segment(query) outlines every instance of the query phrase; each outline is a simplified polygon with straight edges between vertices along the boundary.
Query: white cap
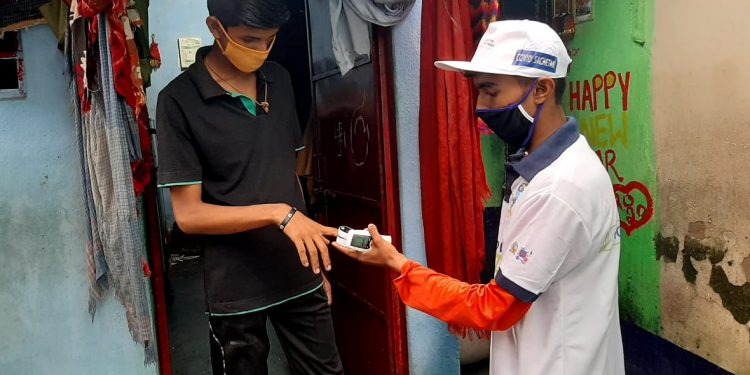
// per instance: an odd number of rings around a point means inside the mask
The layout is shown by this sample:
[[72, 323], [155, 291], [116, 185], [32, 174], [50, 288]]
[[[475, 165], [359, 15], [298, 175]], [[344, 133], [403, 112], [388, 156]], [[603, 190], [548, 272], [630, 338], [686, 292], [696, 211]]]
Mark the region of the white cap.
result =
[[434, 63], [436, 67], [444, 70], [508, 75], [535, 78], [561, 78], [567, 75], [569, 65], [572, 61], [563, 42], [555, 31], [544, 23], [526, 20], [510, 20], [490, 23], [487, 30], [484, 34], [471, 61], [439, 61]]

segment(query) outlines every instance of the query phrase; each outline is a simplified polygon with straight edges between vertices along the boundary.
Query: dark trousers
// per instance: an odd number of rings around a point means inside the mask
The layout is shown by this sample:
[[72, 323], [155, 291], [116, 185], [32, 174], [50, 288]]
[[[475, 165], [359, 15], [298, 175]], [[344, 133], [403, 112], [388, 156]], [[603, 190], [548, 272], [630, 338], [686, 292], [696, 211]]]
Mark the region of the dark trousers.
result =
[[268, 374], [267, 362], [270, 346], [266, 328], [266, 318], [270, 319], [284, 351], [293, 374], [308, 375], [344, 374], [336, 346], [330, 308], [323, 287], [317, 291], [259, 312], [233, 316], [209, 317], [212, 367], [214, 375], [243, 375]]

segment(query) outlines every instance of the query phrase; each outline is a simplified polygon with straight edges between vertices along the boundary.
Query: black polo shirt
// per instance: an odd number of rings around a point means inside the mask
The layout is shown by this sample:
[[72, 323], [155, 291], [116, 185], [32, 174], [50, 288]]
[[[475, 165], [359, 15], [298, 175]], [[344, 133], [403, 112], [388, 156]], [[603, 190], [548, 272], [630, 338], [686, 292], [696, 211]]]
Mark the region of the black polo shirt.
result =
[[[253, 106], [250, 100], [228, 93], [210, 75], [204, 63], [204, 57], [210, 47], [198, 50], [195, 63], [160, 92], [156, 114], [159, 164], [158, 181], [160, 187], [193, 184], [201, 184], [203, 202], [227, 206], [240, 206], [270, 203], [286, 203], [304, 212], [304, 203], [295, 172], [296, 153], [303, 145], [290, 76], [284, 68], [274, 62], [266, 62], [258, 72], [258, 93], [261, 100], [269, 101], [270, 109], [267, 114], [260, 108], [252, 115]], [[205, 285], [210, 312], [216, 315], [255, 311], [315, 290], [322, 285], [322, 278], [301, 265], [295, 246], [276, 226], [230, 235], [200, 236], [204, 252]], [[263, 98], [267, 84], [269, 98]]]

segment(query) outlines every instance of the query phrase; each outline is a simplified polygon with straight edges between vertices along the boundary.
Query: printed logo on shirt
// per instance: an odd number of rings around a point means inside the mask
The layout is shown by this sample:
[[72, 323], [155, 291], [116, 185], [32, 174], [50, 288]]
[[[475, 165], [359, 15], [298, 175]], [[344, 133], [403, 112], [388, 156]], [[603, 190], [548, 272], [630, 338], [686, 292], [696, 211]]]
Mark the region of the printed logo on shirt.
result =
[[602, 252], [611, 251], [614, 247], [620, 243], [622, 235], [623, 230], [621, 226], [618, 224], [610, 229], [602, 247], [600, 251]]
[[552, 55], [536, 51], [526, 50], [518, 50], [516, 54], [512, 65], [528, 67], [548, 72], [555, 73], [558, 61], [557, 57]]
[[498, 241], [498, 244], [496, 248], [495, 265], [494, 269], [494, 273], [496, 276], [498, 272], [503, 258], [502, 249], [502, 243]]
[[532, 254], [532, 252], [526, 250], [526, 248], [521, 248], [515, 258], [517, 260], [521, 262], [521, 264], [525, 264], [528, 262], [529, 258]]
[[514, 242], [509, 250], [514, 256], [517, 253], [518, 249], [518, 242]]
[[508, 213], [508, 219], [512, 218], [512, 211], [515, 204], [520, 200], [527, 185], [528, 184], [521, 184], [513, 195], [510, 199]]
[[520, 200], [522, 196], [526, 186], [526, 184], [521, 184], [518, 188], [518, 189], [514, 195], [511, 199], [511, 203], [510, 201], [511, 206], [513, 205]]
[[527, 251], [525, 247], [519, 246], [518, 242], [514, 242], [509, 250], [512, 255], [514, 255], [515, 259], [519, 261], [523, 264], [526, 264], [528, 261], [533, 252]]

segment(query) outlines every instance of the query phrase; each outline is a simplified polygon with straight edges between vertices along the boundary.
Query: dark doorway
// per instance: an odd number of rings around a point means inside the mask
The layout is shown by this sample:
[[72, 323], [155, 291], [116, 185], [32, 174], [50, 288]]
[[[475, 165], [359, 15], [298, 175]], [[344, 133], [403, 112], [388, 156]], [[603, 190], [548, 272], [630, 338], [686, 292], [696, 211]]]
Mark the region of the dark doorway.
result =
[[[376, 224], [398, 241], [399, 215], [397, 211], [397, 198], [395, 162], [395, 131], [391, 113], [392, 105], [389, 101], [392, 82], [389, 62], [390, 50], [388, 30], [375, 28], [370, 30], [372, 49], [370, 57], [362, 56], [356, 60], [355, 67], [344, 76], [340, 74], [333, 52], [329, 4], [328, 0], [308, 0], [313, 94], [315, 190], [322, 201], [322, 221], [331, 226], [346, 225], [355, 228], [364, 228], [370, 223]], [[402, 374], [407, 372], [403, 309], [393, 291], [391, 282], [393, 277], [390, 271], [359, 264], [336, 252], [332, 257], [333, 269], [330, 274], [335, 290], [333, 310], [337, 341], [346, 372], [350, 374]]]

